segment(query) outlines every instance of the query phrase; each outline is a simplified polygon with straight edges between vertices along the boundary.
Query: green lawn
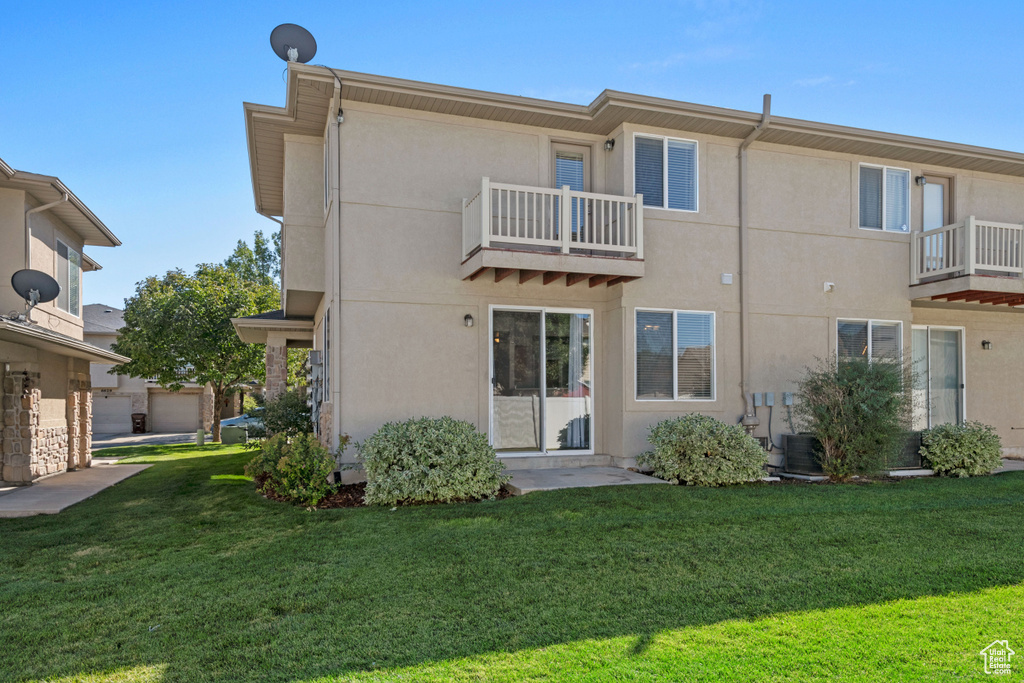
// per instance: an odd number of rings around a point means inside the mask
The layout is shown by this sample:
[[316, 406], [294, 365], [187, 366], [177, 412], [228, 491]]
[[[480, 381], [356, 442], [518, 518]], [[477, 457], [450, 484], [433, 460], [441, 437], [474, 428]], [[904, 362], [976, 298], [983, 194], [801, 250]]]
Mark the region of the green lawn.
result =
[[[245, 455], [233, 446], [133, 448], [134, 460], [156, 466], [57, 516], [0, 520], [0, 680], [119, 681], [192, 681], [196, 680], [363, 681], [643, 681], [986, 680], [979, 651], [998, 638], [1024, 654], [1024, 472], [969, 480], [923, 480], [855, 486], [757, 485], [714, 490], [664, 486], [633, 486], [551, 492], [476, 504], [311, 512], [266, 501], [240, 476]], [[1012, 681], [1024, 676], [1023, 654], [1014, 663]]]

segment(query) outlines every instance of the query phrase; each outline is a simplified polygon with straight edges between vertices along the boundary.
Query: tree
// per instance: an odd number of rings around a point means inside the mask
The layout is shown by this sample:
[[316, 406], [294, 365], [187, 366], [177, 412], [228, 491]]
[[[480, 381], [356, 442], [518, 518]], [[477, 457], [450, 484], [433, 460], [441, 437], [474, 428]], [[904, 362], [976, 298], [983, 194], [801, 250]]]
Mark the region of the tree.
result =
[[252, 248], [243, 240], [239, 240], [233, 253], [224, 261], [224, 266], [246, 281], [261, 284], [271, 284], [276, 286], [281, 273], [280, 266], [280, 231], [271, 234], [269, 241], [264, 235], [262, 231], [256, 231]]
[[126, 301], [123, 331], [112, 349], [133, 359], [115, 367], [115, 372], [136, 377], [154, 377], [165, 388], [176, 391], [189, 381], [213, 386], [215, 410], [212, 439], [220, 441], [219, 411], [228, 392], [241, 383], [252, 379], [263, 380], [265, 373], [263, 347], [241, 342], [229, 319], [271, 310], [278, 305], [279, 291], [272, 282], [256, 282], [240, 277], [236, 271], [224, 265], [200, 264], [192, 276], [179, 269], [170, 271], [162, 278], [150, 277], [138, 284], [135, 295]]

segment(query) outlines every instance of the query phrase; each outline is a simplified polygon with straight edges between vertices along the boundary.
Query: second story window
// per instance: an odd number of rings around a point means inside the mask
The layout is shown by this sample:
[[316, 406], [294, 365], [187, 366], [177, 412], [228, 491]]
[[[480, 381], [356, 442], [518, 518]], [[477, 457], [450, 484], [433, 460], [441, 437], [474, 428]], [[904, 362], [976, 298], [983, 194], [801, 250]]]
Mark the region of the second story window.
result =
[[909, 170], [882, 166], [861, 165], [859, 185], [859, 224], [861, 228], [901, 232], [909, 232], [909, 206], [910, 174]]
[[61, 289], [56, 302], [57, 307], [76, 316], [80, 316], [80, 293], [81, 257], [79, 253], [62, 242], [57, 240], [57, 275], [56, 279]]
[[641, 135], [634, 137], [635, 152], [634, 167], [634, 192], [642, 194], [644, 206], [666, 208], [694, 212], [698, 210], [697, 189], [697, 141]]

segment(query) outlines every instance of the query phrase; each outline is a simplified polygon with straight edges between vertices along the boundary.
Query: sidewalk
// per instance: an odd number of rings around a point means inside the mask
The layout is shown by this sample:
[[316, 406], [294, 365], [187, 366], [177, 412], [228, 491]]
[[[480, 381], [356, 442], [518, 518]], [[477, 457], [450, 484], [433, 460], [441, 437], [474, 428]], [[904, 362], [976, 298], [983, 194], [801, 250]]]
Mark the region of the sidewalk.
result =
[[137, 445], [160, 445], [186, 443], [193, 443], [196, 437], [196, 433], [156, 433], [134, 434], [130, 433], [114, 434], [92, 434], [92, 452], [113, 447]]
[[147, 464], [123, 465], [94, 463], [92, 467], [52, 476], [38, 481], [29, 486], [22, 486], [0, 489], [0, 518], [24, 517], [42, 514], [57, 514], [68, 507], [93, 496], [105, 489], [134, 475], [151, 466]]

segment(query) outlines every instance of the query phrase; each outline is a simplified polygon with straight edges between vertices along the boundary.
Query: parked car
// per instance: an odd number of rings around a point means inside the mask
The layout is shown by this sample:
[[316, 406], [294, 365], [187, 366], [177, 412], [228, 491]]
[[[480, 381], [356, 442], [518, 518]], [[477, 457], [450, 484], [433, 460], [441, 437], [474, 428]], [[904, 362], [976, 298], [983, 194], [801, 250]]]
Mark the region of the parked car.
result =
[[265, 409], [261, 407], [258, 407], [249, 412], [237, 417], [226, 419], [221, 421], [221, 428], [232, 426], [237, 426], [245, 428], [248, 430], [255, 429], [263, 429], [263, 421], [262, 417]]

